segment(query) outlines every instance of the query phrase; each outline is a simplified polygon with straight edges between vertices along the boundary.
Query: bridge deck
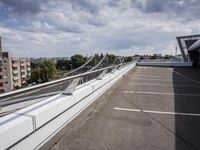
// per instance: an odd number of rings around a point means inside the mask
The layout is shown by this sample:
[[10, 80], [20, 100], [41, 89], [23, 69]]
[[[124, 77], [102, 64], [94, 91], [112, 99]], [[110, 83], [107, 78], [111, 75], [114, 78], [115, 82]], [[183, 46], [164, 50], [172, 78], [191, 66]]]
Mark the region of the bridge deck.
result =
[[[62, 136], [52, 148], [54, 150], [70, 149], [74, 150], [87, 149], [107, 149], [120, 150], [124, 149], [129, 150], [136, 149], [169, 150], [200, 149], [200, 75], [198, 71], [188, 68], [173, 68], [151, 67], [136, 67], [134, 71], [130, 71], [125, 78], [122, 79], [118, 85], [99, 98], [99, 99], [74, 121], [80, 125], [66, 126], [65, 134], [63, 135], [64, 129], [62, 132]], [[45, 149], [48, 143], [41, 148]]]

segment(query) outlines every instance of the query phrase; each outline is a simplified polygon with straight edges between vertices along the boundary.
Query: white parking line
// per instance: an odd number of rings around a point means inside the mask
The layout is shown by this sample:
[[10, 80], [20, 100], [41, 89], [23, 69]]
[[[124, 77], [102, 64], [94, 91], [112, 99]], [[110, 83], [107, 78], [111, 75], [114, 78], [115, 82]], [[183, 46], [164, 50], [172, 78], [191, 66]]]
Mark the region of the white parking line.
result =
[[163, 72], [151, 71], [153, 72], [145, 71], [138, 71], [134, 74], [141, 75], [141, 74], [146, 75], [158, 75], [156, 76], [163, 75], [171, 75], [169, 76], [173, 75], [173, 72]]
[[124, 91], [122, 92], [133, 94], [144, 94], [159, 95], [170, 95], [185, 96], [194, 96], [199, 97], [200, 95], [200, 94], [192, 94], [178, 93], [171, 93], [157, 92], [150, 92], [136, 91]]
[[133, 109], [121, 108], [116, 107], [113, 109], [118, 110], [124, 111], [139, 112], [143, 112], [157, 114], [162, 114], [171, 115], [175, 115], [190, 116], [198, 116], [199, 118], [200, 114], [192, 113], [185, 113], [173, 112], [159, 111], [144, 110], [137, 109]]
[[173, 71], [177, 74], [184, 78], [189, 80], [198, 84], [200, 84], [200, 82], [196, 80], [193, 80], [193, 79], [182, 74], [170, 68], [167, 68], [172, 71]]
[[183, 85], [179, 84], [175, 85], [171, 84], [158, 84], [144, 83], [137, 83], [133, 82], [135, 83], [131, 82], [133, 83], [129, 83], [127, 84], [135, 85], [139, 85], [152, 86], [164, 86], [177, 87], [196, 87], [194, 88], [200, 87], [200, 86], [190, 85]]
[[[165, 77], [164, 76], [152, 75], [132, 75], [137, 78], [143, 77], [147, 78], [145, 77], [153, 77], [153, 79], [156, 78], [160, 78], [160, 77], [164, 78], [172, 79], [174, 78], [169, 78], [169, 76], [165, 76]], [[180, 77], [181, 80], [183, 77]]]
[[115, 110], [119, 110], [130, 111], [134, 111], [138, 112], [142, 110], [137, 109], [133, 109], [123, 108], [114, 108]]
[[174, 80], [173, 78], [171, 79], [154, 79], [156, 78], [152, 79], [148, 78], [149, 79], [145, 78], [132, 78], [132, 81], [134, 79], [139, 80], [150, 81], [154, 80], [155, 81], [174, 81], [172, 82], [179, 81], [186, 81], [182, 79], [183, 80]]

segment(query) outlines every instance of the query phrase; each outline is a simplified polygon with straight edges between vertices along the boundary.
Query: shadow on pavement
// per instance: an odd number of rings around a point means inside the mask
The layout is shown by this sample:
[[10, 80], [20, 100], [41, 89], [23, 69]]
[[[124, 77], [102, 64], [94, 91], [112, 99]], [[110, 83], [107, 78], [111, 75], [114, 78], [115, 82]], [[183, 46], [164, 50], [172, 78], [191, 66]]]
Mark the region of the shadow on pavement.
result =
[[[195, 150], [200, 149], [200, 116], [195, 116], [191, 114], [199, 114], [200, 114], [200, 68], [188, 68], [176, 67], [178, 68], [174, 68], [173, 76], [174, 96], [174, 102], [175, 112], [185, 113], [190, 114], [192, 115], [191, 116], [183, 115], [175, 115], [175, 129], [176, 139], [175, 144], [176, 150]], [[181, 76], [182, 83], [181, 81], [181, 86], [180, 87], [180, 82], [178, 83], [177, 84], [176, 79]], [[178, 95], [181, 94], [183, 95]]]

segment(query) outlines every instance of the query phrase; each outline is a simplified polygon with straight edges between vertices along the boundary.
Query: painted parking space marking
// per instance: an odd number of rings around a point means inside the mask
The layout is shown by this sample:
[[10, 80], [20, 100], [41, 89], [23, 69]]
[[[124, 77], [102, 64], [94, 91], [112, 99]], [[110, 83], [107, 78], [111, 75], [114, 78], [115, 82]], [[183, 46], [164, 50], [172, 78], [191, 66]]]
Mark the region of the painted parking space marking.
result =
[[174, 81], [172, 82], [181, 81], [186, 81], [182, 79], [182, 80], [166, 79], [154, 79], [156, 78], [152, 79], [148, 78], [149, 79], [145, 78], [137, 78], [133, 77], [132, 80], [136, 79], [136, 80], [149, 81]]
[[147, 83], [138, 83], [132, 82], [127, 84], [134, 85], [138, 85], [151, 86], [162, 86], [166, 87], [164, 86], [173, 87], [189, 87], [194, 88], [192, 87], [196, 88], [200, 87], [200, 86], [190, 85], [186, 84], [188, 85], [180, 84], [175, 85], [171, 84], [161, 84]]
[[158, 92], [152, 92], [138, 91], [123, 91], [124, 93], [137, 94], [144, 94], [159, 95], [169, 95], [184, 96], [194, 96], [199, 97], [200, 95], [200, 94], [196, 94], [184, 93], [172, 93]]
[[162, 111], [158, 111], [146, 110], [135, 109], [123, 108], [116, 107], [113, 109], [123, 111], [138, 112], [142, 112], [156, 114], [172, 115], [176, 115], [187, 116], [195, 116], [200, 117], [200, 114], [194, 113], [189, 113], [175, 112]]
[[200, 81], [194, 80], [189, 77], [186, 76], [170, 68], [167, 68], [172, 71], [173, 71], [180, 76], [184, 78], [189, 80], [198, 84], [200, 84]]

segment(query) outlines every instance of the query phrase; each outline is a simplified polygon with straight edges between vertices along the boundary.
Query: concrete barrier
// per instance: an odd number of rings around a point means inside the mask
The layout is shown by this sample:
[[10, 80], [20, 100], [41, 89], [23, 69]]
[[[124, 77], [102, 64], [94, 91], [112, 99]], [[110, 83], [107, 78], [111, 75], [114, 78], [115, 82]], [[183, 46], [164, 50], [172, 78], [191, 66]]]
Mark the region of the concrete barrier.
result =
[[137, 62], [137, 66], [154, 66], [169, 67], [191, 67], [192, 65], [192, 63], [190, 62]]
[[0, 149], [8, 149], [6, 148], [23, 150], [32, 149], [37, 149], [43, 145], [47, 141], [64, 127], [68, 123], [80, 113], [115, 83], [125, 74], [131, 69], [135, 66], [135, 63], [127, 65], [127, 66], [118, 70], [113, 73], [106, 74], [102, 80], [93, 80], [77, 87], [76, 91], [71, 95], [65, 95], [59, 94], [40, 102], [11, 114], [4, 117], [0, 118], [0, 136], [1, 140], [0, 145]]

